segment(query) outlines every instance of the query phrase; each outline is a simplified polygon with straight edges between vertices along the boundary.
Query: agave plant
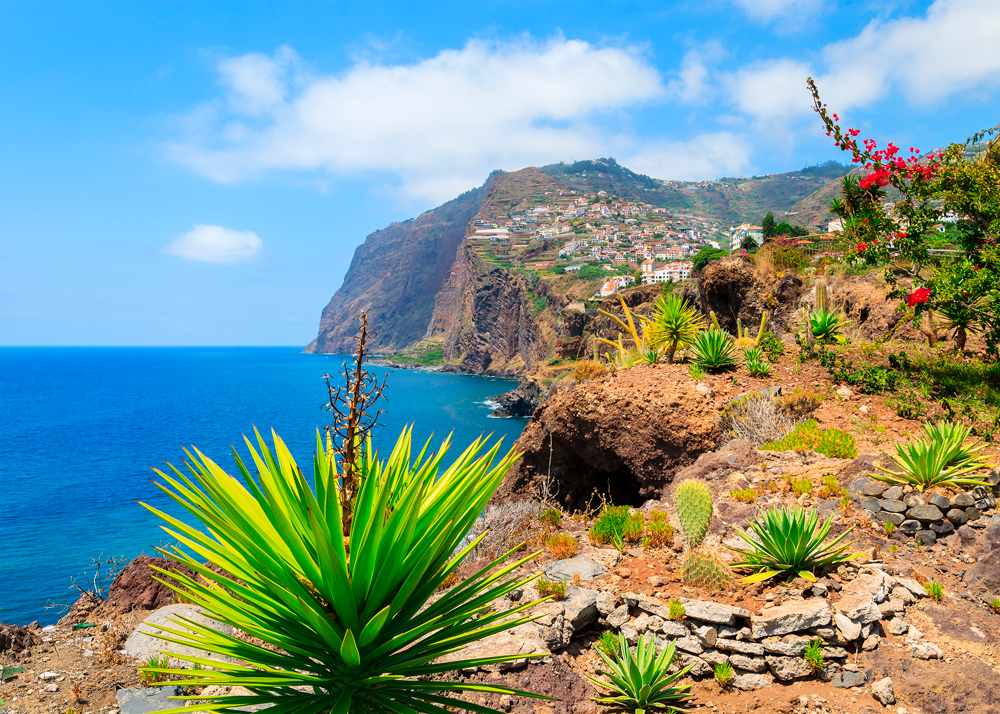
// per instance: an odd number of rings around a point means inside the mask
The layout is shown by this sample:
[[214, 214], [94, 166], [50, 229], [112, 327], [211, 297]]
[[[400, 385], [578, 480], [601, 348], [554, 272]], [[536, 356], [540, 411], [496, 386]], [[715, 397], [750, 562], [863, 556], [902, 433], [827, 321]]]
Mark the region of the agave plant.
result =
[[[156, 669], [181, 686], [242, 686], [251, 692], [243, 696], [194, 697], [208, 700], [198, 708], [205, 711], [233, 711], [238, 707], [269, 705], [274, 713], [439, 712], [455, 705], [481, 712], [495, 711], [448, 695], [461, 690], [538, 696], [500, 686], [429, 680], [425, 677], [520, 658], [524, 655], [469, 657], [460, 653], [478, 640], [534, 619], [518, 615], [534, 602], [500, 613], [488, 613], [491, 602], [529, 581], [510, 577], [530, 557], [502, 566], [507, 553], [430, 603], [431, 596], [449, 579], [481, 538], [467, 544], [466, 535], [517, 456], [512, 450], [496, 461], [499, 443], [483, 453], [485, 441], [476, 439], [443, 473], [440, 466], [450, 444], [447, 438], [438, 452], [427, 456], [429, 442], [412, 462], [410, 429], [404, 430], [387, 461], [379, 460], [369, 441], [358, 446], [355, 464], [359, 476], [348, 533], [344, 533], [343, 473], [338, 474], [332, 442], [318, 435], [314, 460], [315, 493], [283, 442], [275, 434], [273, 450], [257, 432], [255, 445], [247, 438], [255, 478], [234, 449], [241, 480], [235, 479], [199, 451], [187, 452], [187, 475], [172, 466], [157, 485], [202, 523], [201, 530], [149, 506], [144, 506], [168, 523], [164, 528], [179, 545], [166, 555], [194, 570], [202, 579], [156, 569], [173, 580], [160, 580], [212, 617], [253, 637], [253, 644], [180, 617], [174, 622], [188, 629], [164, 628], [162, 639], [228, 658], [225, 665], [206, 657], [173, 655], [205, 669]], [[219, 573], [202, 563], [206, 560], [225, 572]]]
[[890, 470], [876, 465], [882, 474], [871, 474], [874, 479], [895, 484], [911, 485], [920, 491], [933, 486], [947, 486], [986, 485], [982, 479], [965, 475], [990, 466], [980, 455], [986, 445], [980, 445], [978, 439], [968, 446], [964, 445], [971, 432], [970, 427], [943, 421], [935, 425], [924, 425], [925, 438], [895, 445], [895, 454], [887, 456], [898, 470]]
[[726, 332], [713, 328], [698, 334], [692, 342], [689, 349], [694, 358], [693, 362], [701, 368], [709, 372], [721, 371], [733, 367], [736, 363], [735, 356], [735, 348], [731, 336]]
[[752, 535], [740, 529], [736, 529], [739, 536], [750, 545], [750, 549], [732, 549], [742, 555], [744, 559], [731, 567], [754, 569], [755, 573], [741, 580], [741, 584], [752, 584], [783, 574], [793, 577], [797, 575], [812, 581], [817, 580], [812, 571], [830, 565], [838, 564], [855, 558], [859, 554], [845, 554], [850, 543], [838, 545], [854, 528], [849, 529], [829, 543], [824, 543], [832, 526], [832, 514], [822, 525], [818, 525], [818, 513], [814, 510], [806, 511], [800, 507], [788, 508], [782, 507], [764, 511], [748, 523]]
[[591, 682], [598, 686], [612, 691], [614, 696], [593, 698], [599, 703], [623, 706], [638, 714], [645, 714], [647, 709], [675, 711], [677, 706], [682, 706], [691, 695], [686, 692], [691, 685], [671, 686], [690, 671], [692, 664], [672, 674], [668, 673], [676, 652], [676, 640], [672, 642], [657, 655], [654, 638], [649, 634], [639, 638], [634, 656], [623, 634], [619, 634], [618, 647], [614, 652], [613, 660], [600, 648], [595, 650], [607, 666], [607, 674], [611, 683], [587, 675]]
[[819, 342], [831, 342], [837, 339], [841, 328], [851, 321], [842, 316], [838, 315], [833, 311], [823, 309], [819, 309], [811, 314], [809, 318], [810, 325], [809, 326], [813, 337]]
[[770, 366], [765, 360], [763, 356], [763, 350], [758, 347], [752, 347], [743, 350], [744, 363], [751, 376], [759, 378], [767, 377], [770, 373]]
[[660, 296], [656, 301], [649, 329], [651, 342], [657, 346], [661, 346], [666, 350], [667, 363], [672, 363], [676, 351], [689, 345], [705, 326], [704, 321], [683, 297], [671, 294], [667, 296]]

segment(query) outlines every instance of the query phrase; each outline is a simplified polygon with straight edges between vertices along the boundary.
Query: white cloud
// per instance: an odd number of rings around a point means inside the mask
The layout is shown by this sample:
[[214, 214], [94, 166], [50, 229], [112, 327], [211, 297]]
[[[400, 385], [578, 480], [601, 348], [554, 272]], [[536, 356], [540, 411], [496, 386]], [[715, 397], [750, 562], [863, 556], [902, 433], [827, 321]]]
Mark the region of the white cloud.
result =
[[239, 231], [216, 225], [196, 224], [192, 230], [181, 235], [164, 248], [165, 252], [190, 260], [212, 263], [235, 263], [249, 260], [255, 257], [263, 247], [263, 241], [252, 231]]
[[722, 81], [734, 103], [740, 110], [758, 120], [781, 121], [792, 116], [807, 113], [810, 109], [810, 97], [806, 89], [806, 79], [810, 73], [809, 66], [796, 60], [780, 59], [755, 64], [740, 69], [734, 73], [723, 76]]
[[706, 99], [712, 90], [711, 75], [708, 64], [720, 60], [726, 53], [718, 42], [709, 42], [702, 46], [690, 49], [685, 55], [675, 78], [668, 82], [667, 89], [669, 95], [677, 98], [686, 103], [695, 103]]
[[719, 177], [725, 175], [739, 175], [750, 166], [751, 147], [746, 138], [729, 132], [717, 132], [699, 135], [688, 141], [668, 141], [652, 142], [624, 160], [624, 164], [634, 171], [657, 177], [681, 180], [699, 180]]
[[[323, 170], [338, 174], [385, 170], [400, 177], [405, 192], [414, 197], [440, 201], [480, 183], [491, 168], [515, 168], [576, 156], [597, 156], [620, 141], [591, 126], [597, 115], [663, 97], [665, 92], [659, 73], [632, 47], [602, 47], [558, 37], [542, 43], [527, 38], [512, 42], [469, 41], [462, 49], [443, 51], [434, 57], [407, 65], [382, 65], [359, 61], [339, 76], [304, 76], [292, 51], [284, 48], [273, 60], [257, 53], [223, 61], [219, 68], [227, 99], [226, 106], [200, 107], [182, 120], [183, 137], [166, 148], [174, 160], [217, 181], [229, 182], [258, 177], [270, 170]], [[297, 82], [286, 77], [293, 70], [297, 73]]]

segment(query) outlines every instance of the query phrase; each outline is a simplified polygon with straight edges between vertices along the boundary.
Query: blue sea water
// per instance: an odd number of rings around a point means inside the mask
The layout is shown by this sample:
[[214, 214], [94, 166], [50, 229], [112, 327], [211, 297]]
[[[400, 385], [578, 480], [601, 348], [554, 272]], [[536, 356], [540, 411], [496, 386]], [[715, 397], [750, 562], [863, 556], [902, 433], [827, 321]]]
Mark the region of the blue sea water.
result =
[[[316, 428], [329, 422], [321, 407], [327, 395], [322, 376], [340, 369], [341, 357], [303, 354], [296, 348], [0, 348], [0, 623], [54, 622], [60, 614], [43, 606], [47, 602], [72, 603], [75, 591], [68, 590], [71, 576], [80, 575], [99, 554], [133, 557], [167, 541], [155, 517], [137, 504], [139, 500], [181, 516], [180, 509], [152, 484], [151, 466], [162, 467], [165, 460], [181, 465], [183, 446], [194, 445], [235, 474], [229, 443], [242, 446], [242, 434], [273, 429], [286, 441], [304, 472], [310, 473]], [[434, 432], [436, 443], [453, 430], [455, 455], [476, 436], [492, 432], [509, 444], [520, 435], [525, 419], [490, 419], [486, 399], [513, 388], [510, 380], [397, 369], [389, 375], [384, 426], [375, 429], [375, 444], [389, 449], [404, 425], [413, 422], [415, 441], [421, 443]], [[379, 376], [390, 370], [375, 367], [371, 370]]]

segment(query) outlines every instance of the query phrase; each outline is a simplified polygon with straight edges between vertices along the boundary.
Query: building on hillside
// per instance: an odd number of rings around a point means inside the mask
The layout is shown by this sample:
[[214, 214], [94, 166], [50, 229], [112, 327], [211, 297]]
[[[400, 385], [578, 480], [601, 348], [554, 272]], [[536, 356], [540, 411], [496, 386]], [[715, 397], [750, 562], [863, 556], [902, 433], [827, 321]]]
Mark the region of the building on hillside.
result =
[[748, 237], [752, 238], [759, 247], [763, 244], [763, 228], [760, 226], [755, 226], [747, 224], [742, 224], [739, 226], [730, 228], [730, 252], [735, 253], [740, 251], [744, 240]]
[[653, 271], [648, 273], [644, 271], [643, 281], [645, 284], [669, 282], [679, 282], [684, 280], [688, 280], [693, 269], [693, 264], [689, 261], [669, 263], [655, 268]]
[[827, 227], [827, 232], [831, 233], [839, 231], [843, 231], [844, 227], [844, 219], [834, 219], [836, 220], [829, 221]]

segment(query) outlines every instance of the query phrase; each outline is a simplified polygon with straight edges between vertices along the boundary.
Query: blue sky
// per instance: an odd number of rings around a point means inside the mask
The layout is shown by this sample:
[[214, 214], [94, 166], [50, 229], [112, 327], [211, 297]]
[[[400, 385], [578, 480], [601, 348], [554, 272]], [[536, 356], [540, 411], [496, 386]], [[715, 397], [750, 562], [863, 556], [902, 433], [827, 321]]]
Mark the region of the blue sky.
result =
[[0, 3], [0, 345], [304, 345], [314, 337], [321, 309], [340, 284], [355, 248], [369, 232], [437, 205], [482, 181], [491, 170], [610, 155], [631, 168], [661, 178], [690, 179], [791, 170], [843, 155], [830, 145], [810, 110], [805, 78], [814, 75], [831, 108], [878, 141], [930, 150], [1000, 121], [1000, 5], [993, 0], [939, 0], [935, 2], [835, 2], [831, 0], [703, 0], [699, 2], [221, 3]]

